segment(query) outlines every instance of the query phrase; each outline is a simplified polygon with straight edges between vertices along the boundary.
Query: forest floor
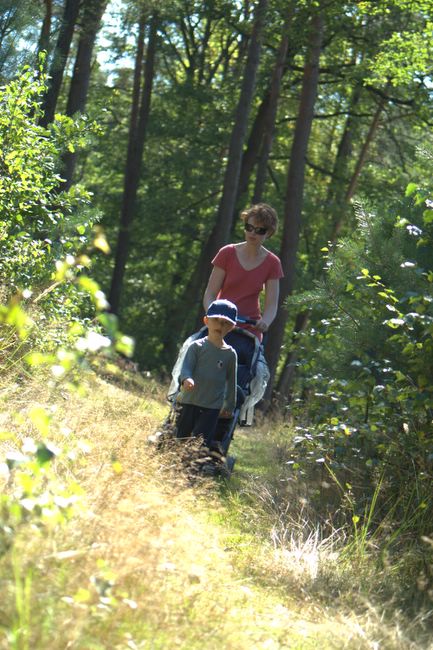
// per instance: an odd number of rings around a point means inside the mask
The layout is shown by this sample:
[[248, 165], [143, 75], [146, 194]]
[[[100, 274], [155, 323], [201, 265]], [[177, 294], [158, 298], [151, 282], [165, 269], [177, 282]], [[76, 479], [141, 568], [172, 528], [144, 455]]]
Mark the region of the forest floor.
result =
[[[153, 382], [127, 386], [94, 377], [89, 379], [86, 395], [55, 392], [48, 400], [51, 420], [51, 439], [70, 448], [71, 463], [57, 464], [58, 478], [74, 483], [81, 502], [70, 519], [60, 527], [25, 526], [16, 536], [12, 557], [4, 556], [0, 564], [3, 595], [0, 612], [0, 648], [55, 650], [143, 649], [228, 650], [389, 649], [428, 648], [409, 641], [396, 616], [388, 621], [367, 599], [319, 597], [318, 584], [329, 570], [323, 585], [331, 585], [337, 557], [321, 552], [318, 539], [284, 544], [248, 499], [251, 489], [265, 491], [266, 458], [256, 450], [266, 448], [267, 426], [238, 430], [232, 448], [238, 460], [230, 482], [212, 479], [190, 482], [174, 452], [157, 452], [146, 440], [159, 426], [169, 411], [161, 388]], [[2, 410], [0, 425], [25, 436], [36, 432], [25, 428], [23, 415], [36, 405], [47, 407], [46, 387], [35, 383], [26, 388], [9, 386], [2, 391], [9, 411]]]

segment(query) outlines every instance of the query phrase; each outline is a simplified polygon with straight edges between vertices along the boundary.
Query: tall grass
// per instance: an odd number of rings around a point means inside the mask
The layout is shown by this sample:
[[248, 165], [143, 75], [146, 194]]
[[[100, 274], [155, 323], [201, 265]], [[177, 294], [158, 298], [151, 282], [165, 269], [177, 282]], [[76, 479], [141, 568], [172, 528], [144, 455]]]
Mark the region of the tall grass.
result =
[[362, 532], [358, 523], [358, 547], [354, 546], [354, 526], [332, 528], [329, 510], [321, 518], [316, 499], [309, 499], [308, 487], [316, 491], [317, 484], [291, 480], [285, 463], [284, 444], [290, 445], [289, 431], [282, 440], [279, 425], [238, 431], [232, 448], [238, 459], [230, 483], [206, 479], [190, 484], [175, 451], [158, 453], [147, 445], [147, 436], [155, 431], [167, 413], [163, 387], [150, 379], [118, 377], [113, 381], [90, 375], [86, 381], [86, 394], [53, 392], [47, 405], [45, 385], [37, 380], [15, 392], [10, 385], [1, 427], [15, 433], [16, 444], [28, 436], [38, 437], [33, 424], [13, 414], [40, 404], [50, 409], [53, 442], [60, 446], [67, 439], [70, 456], [54, 459], [53, 470], [58, 482], [79, 485], [80, 500], [62, 523], [46, 527], [30, 520], [17, 527], [12, 547], [0, 558], [2, 589], [0, 648], [55, 650], [99, 648], [224, 649], [232, 650], [282, 648], [415, 649], [428, 648], [428, 610], [420, 610], [410, 623], [389, 593], [399, 584], [402, 569], [390, 557], [380, 565], [379, 539], [370, 545], [372, 529]]
[[[359, 499], [349, 486], [342, 483], [334, 469], [325, 467], [327, 475], [313, 464], [310, 472], [296, 474], [287, 462], [291, 458], [291, 433], [282, 423], [269, 427], [264, 423], [262, 430], [253, 434], [241, 433], [235, 445], [246, 454], [246, 475], [242, 481], [243, 519], [241, 523], [245, 530], [253, 530], [273, 551], [241, 564], [266, 583], [277, 585], [291, 593], [328, 607], [368, 612], [368, 637], [380, 620], [381, 647], [413, 647], [432, 648], [430, 639], [433, 617], [433, 560], [431, 538], [422, 536], [423, 524], [418, 528], [416, 524], [422, 514], [411, 506], [411, 493], [417, 491], [418, 485], [409, 490], [404, 510], [398, 502], [382, 498], [385, 492], [384, 477], [379, 475], [371, 490], [369, 499]], [[235, 499], [234, 509], [239, 509], [239, 483], [227, 496]], [[269, 468], [267, 472], [256, 471], [256, 466]], [[243, 471], [240, 462], [237, 471]]]

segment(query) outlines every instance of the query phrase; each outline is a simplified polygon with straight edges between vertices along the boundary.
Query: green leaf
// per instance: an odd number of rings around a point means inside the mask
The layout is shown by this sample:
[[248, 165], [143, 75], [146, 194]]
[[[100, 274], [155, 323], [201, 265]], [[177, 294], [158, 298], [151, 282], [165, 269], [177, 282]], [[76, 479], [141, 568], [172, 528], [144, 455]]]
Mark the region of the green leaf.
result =
[[427, 210], [426, 209], [423, 213], [423, 221], [425, 225], [427, 225], [433, 222], [433, 210], [431, 209]]
[[386, 321], [385, 320], [385, 324], [394, 329], [395, 329], [405, 324], [405, 322], [403, 319], [399, 318], [394, 318]]
[[418, 187], [416, 183], [415, 183], [412, 182], [407, 185], [405, 193], [405, 196], [408, 197], [415, 193], [417, 191]]
[[48, 434], [50, 426], [50, 418], [48, 414], [44, 408], [40, 407], [33, 407], [30, 412], [29, 415], [32, 422], [38, 429], [42, 436], [46, 436]]

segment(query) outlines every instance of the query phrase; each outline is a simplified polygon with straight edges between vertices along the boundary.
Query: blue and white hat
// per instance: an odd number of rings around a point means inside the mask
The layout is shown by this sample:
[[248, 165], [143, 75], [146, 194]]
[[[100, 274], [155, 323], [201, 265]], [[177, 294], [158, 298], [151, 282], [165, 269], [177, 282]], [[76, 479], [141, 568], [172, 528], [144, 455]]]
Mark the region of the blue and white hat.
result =
[[225, 299], [217, 299], [210, 304], [207, 311], [206, 316], [209, 318], [221, 318], [226, 320], [235, 326], [236, 324], [238, 314], [236, 305], [230, 301]]

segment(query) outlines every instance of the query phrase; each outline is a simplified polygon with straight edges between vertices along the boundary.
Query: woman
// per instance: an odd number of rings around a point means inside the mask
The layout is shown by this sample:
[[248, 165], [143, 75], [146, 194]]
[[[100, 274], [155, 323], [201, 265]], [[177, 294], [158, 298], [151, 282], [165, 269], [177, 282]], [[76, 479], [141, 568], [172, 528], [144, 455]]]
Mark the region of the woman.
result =
[[[254, 327], [249, 325], [242, 326], [251, 331], [262, 341], [263, 333], [267, 331], [277, 314], [279, 291], [279, 280], [283, 275], [281, 263], [278, 257], [263, 246], [264, 242], [275, 233], [278, 225], [278, 218], [274, 208], [264, 203], [259, 203], [243, 211], [241, 215], [245, 231], [245, 241], [237, 244], [230, 244], [220, 249], [212, 261], [213, 267], [203, 299], [203, 304], [206, 311], [211, 302], [218, 297], [232, 301], [237, 307], [240, 315], [257, 321]], [[263, 314], [261, 311], [260, 295], [264, 288]]]

